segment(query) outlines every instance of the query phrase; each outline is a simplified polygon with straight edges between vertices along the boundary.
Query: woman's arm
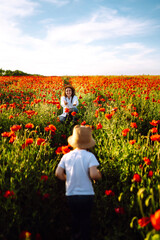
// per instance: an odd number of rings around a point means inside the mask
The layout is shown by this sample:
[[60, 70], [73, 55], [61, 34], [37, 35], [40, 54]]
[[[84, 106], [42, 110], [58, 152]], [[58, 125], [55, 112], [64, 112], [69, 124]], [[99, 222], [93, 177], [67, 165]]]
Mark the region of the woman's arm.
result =
[[102, 178], [102, 176], [100, 172], [97, 168], [97, 166], [93, 166], [89, 168], [89, 174], [90, 178], [94, 180], [98, 180]]
[[57, 167], [56, 171], [55, 172], [55, 176], [61, 180], [65, 181], [66, 179], [66, 175], [63, 168], [61, 167]]
[[61, 99], [61, 106], [64, 107], [67, 105], [67, 102], [64, 96], [62, 96]]
[[73, 106], [78, 106], [79, 104], [78, 98], [79, 97], [75, 96], [73, 98]]

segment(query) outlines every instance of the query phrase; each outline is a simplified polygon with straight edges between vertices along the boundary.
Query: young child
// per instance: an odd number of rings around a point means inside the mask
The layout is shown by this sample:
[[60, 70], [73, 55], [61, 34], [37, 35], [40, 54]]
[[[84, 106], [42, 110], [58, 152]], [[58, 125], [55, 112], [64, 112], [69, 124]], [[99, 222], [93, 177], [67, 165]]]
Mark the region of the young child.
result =
[[[66, 119], [68, 115], [75, 120], [75, 117], [72, 117], [71, 113], [74, 112], [78, 112], [77, 106], [79, 105], [78, 98], [75, 94], [75, 90], [73, 86], [69, 85], [66, 85], [63, 89], [61, 99], [61, 105], [63, 108], [63, 112], [59, 117], [59, 119], [61, 123], [65, 122]], [[66, 112], [66, 108], [68, 111], [70, 112]]]
[[94, 154], [86, 150], [95, 145], [95, 141], [92, 136], [92, 129], [88, 126], [82, 126], [76, 125], [73, 129], [73, 133], [68, 139], [68, 143], [75, 149], [64, 155], [59, 163], [57, 168], [55, 174], [59, 179], [66, 181], [66, 194], [68, 202], [69, 207], [71, 211], [72, 217], [72, 240], [80, 239], [83, 240], [90, 240], [90, 217], [93, 200], [95, 192], [93, 188], [91, 179], [96, 180], [101, 179], [101, 174], [97, 167], [99, 164]]

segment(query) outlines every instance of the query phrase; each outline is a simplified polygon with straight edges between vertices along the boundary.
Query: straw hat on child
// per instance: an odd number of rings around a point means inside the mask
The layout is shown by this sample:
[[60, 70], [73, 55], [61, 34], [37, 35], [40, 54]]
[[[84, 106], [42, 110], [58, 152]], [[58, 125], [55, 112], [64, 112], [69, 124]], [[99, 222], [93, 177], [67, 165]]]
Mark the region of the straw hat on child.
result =
[[92, 128], [91, 130], [90, 126], [84, 126], [76, 125], [73, 129], [73, 133], [68, 139], [68, 143], [74, 148], [78, 147], [79, 148], [83, 148], [85, 149], [93, 147], [96, 143], [92, 136]]

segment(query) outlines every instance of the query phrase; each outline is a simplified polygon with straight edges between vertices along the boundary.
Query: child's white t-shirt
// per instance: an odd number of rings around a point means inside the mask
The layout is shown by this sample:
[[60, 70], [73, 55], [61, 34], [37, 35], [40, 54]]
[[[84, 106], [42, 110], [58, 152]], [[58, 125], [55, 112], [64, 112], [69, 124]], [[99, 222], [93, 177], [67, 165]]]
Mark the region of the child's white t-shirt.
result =
[[89, 168], [93, 166], [98, 166], [99, 164], [96, 158], [93, 153], [89, 152], [86, 150], [80, 150], [76, 149], [72, 151], [71, 151], [63, 156], [58, 166], [64, 169], [66, 174], [66, 194], [67, 196], [74, 195], [94, 195], [94, 191], [93, 189], [92, 182], [89, 176]]

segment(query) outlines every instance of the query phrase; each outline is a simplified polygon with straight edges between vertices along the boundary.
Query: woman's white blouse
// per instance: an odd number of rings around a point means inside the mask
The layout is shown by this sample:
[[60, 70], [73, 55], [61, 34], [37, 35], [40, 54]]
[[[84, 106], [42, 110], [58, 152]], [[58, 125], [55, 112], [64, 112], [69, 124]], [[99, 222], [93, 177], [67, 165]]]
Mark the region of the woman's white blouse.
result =
[[[59, 116], [63, 116], [66, 117], [67, 113], [65, 111], [66, 108], [70, 109], [71, 108], [75, 107], [79, 105], [78, 97], [76, 96], [75, 95], [72, 99], [72, 97], [69, 99], [68, 97], [62, 96], [61, 99], [61, 105], [63, 108], [63, 113]], [[65, 105], [64, 101], [67, 101], [67, 105]]]

